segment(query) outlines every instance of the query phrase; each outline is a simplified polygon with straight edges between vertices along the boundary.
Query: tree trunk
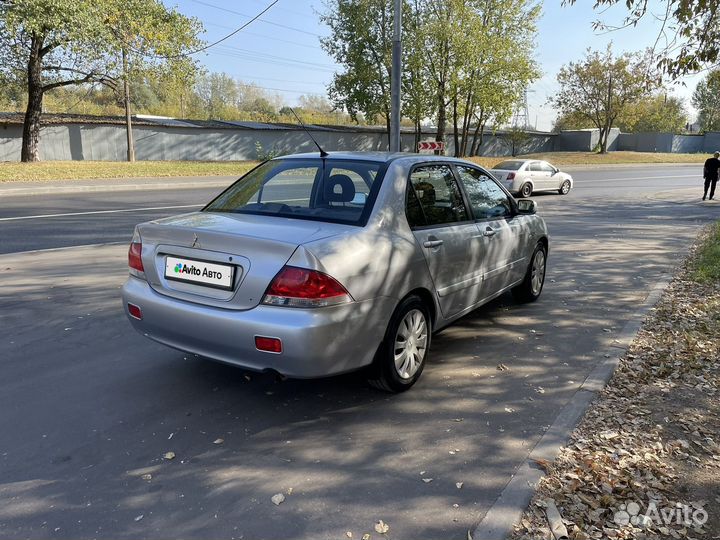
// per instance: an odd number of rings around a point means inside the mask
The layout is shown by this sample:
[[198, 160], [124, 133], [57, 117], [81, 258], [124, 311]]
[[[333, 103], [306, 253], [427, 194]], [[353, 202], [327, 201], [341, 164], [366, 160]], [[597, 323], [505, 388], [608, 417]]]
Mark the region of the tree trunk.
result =
[[457, 103], [458, 99], [456, 94], [452, 101], [453, 130], [454, 152], [454, 157], [460, 157], [461, 153], [459, 133]]
[[482, 144], [482, 139], [479, 140], [479, 134], [482, 138], [481, 132], [483, 125], [480, 119], [476, 117], [477, 124], [473, 134], [473, 139], [471, 147], [470, 156], [476, 156], [478, 151], [479, 146]]
[[42, 80], [42, 58], [41, 54], [44, 38], [33, 33], [31, 40], [30, 51], [27, 69], [27, 79], [28, 101], [23, 127], [23, 133], [21, 149], [21, 162], [34, 162], [39, 161], [39, 140], [43, 98], [44, 92]]
[[123, 73], [124, 97], [124, 101], [126, 117], [127, 154], [127, 162], [135, 162], [135, 153], [132, 129], [131, 107], [130, 98], [129, 76], [127, 52], [123, 47], [122, 53]]
[[438, 109], [437, 130], [436, 141], [443, 142], [445, 141], [445, 126], [447, 119], [447, 115], [445, 99], [445, 81], [441, 81], [438, 87], [437, 99]]
[[419, 117], [415, 119], [415, 133], [414, 152], [417, 153], [419, 152], [419, 144], [421, 137], [421, 120]]
[[606, 129], [604, 126], [601, 130], [600, 128], [599, 136], [600, 154], [606, 154]]

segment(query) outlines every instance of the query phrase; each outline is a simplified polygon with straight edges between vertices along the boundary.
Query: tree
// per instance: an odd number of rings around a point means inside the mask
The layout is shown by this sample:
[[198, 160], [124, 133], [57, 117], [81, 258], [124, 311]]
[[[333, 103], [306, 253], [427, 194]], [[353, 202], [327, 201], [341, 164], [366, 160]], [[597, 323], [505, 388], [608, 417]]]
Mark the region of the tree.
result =
[[720, 70], [713, 70], [698, 84], [692, 96], [692, 103], [699, 113], [698, 119], [700, 124], [700, 128], [702, 132], [713, 131], [720, 131]]
[[[199, 23], [165, 7], [160, 0], [99, 0], [92, 2], [85, 0], [0, 0], [0, 69], [5, 77], [21, 81], [27, 87], [27, 106], [23, 128], [21, 161], [35, 161], [39, 160], [38, 147], [43, 99], [47, 92], [69, 86], [101, 83], [115, 88], [143, 71], [168, 65], [174, 60], [183, 60], [182, 55], [200, 44], [196, 37], [200, 30]], [[188, 69], [194, 64], [185, 59], [182, 63]], [[130, 94], [126, 91], [126, 103]]]
[[[539, 8], [526, 0], [475, 0], [471, 2], [464, 2], [461, 8], [461, 31], [455, 35], [472, 36], [469, 40], [465, 37], [453, 46], [458, 64], [458, 68], [451, 79], [451, 96], [453, 115], [453, 128], [456, 156], [466, 156], [469, 150], [473, 156], [482, 142], [484, 130], [489, 121], [497, 125], [507, 121], [528, 84], [539, 75], [533, 56], [535, 25], [540, 13]], [[470, 136], [471, 124], [475, 124], [474, 133]], [[522, 26], [516, 23], [522, 19]]]
[[[616, 4], [624, 4], [627, 10], [627, 14], [621, 26], [613, 26], [598, 20], [594, 25], [596, 29], [609, 30], [635, 27], [643, 18], [648, 17], [660, 20], [660, 29], [652, 55], [658, 67], [674, 79], [697, 71], [709, 65], [717, 65], [720, 51], [720, 10], [717, 0], [700, 1], [678, 0], [663, 0], [651, 3], [646, 0], [595, 0], [594, 8], [603, 11]], [[564, 4], [574, 5], [577, 0], [562, 0]]]
[[389, 141], [390, 133], [390, 90], [392, 22], [393, 4], [384, 0], [328, 0], [325, 13], [321, 15], [321, 20], [330, 28], [330, 36], [321, 40], [322, 47], [336, 62], [344, 67], [343, 72], [335, 74], [328, 90], [331, 99], [336, 107], [347, 110], [352, 119], [356, 121], [360, 113], [367, 119], [384, 117]]
[[623, 132], [628, 133], [655, 132], [678, 133], [684, 130], [687, 122], [687, 114], [685, 110], [683, 100], [674, 96], [669, 96], [665, 93], [658, 93], [635, 102], [627, 104], [618, 117], [615, 125]]
[[600, 130], [600, 153], [606, 153], [609, 132], [618, 116], [627, 104], [637, 101], [648, 94], [650, 90], [646, 61], [641, 56], [626, 54], [614, 58], [610, 45], [604, 53], [588, 49], [585, 58], [577, 63], [572, 62], [561, 68], [557, 78], [560, 85], [560, 91], [548, 101], [564, 114], [576, 114], [584, 117], [591, 121], [593, 126]]
[[553, 126], [553, 132], [559, 132], [565, 130], [575, 130], [593, 128], [594, 126], [592, 120], [585, 115], [574, 111], [560, 114], [555, 120]]

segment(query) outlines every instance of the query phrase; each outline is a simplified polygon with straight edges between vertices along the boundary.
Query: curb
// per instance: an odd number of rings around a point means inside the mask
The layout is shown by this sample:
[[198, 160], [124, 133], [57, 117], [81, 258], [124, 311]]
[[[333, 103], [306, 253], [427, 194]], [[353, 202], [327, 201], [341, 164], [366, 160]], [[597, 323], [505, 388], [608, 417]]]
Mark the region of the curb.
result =
[[536, 460], [554, 461], [563, 446], [567, 444], [572, 430], [584, 415], [589, 405], [610, 379], [618, 365], [622, 356], [633, 341], [641, 327], [648, 312], [659, 300], [672, 278], [658, 282], [653, 286], [643, 303], [630, 317], [620, 332], [608, 346], [610, 350], [601, 358], [582, 384], [556, 417], [555, 421], [532, 449], [499, 496], [474, 530], [469, 533], [469, 540], [504, 540], [513, 530], [514, 525], [519, 522], [534, 494], [538, 483], [544, 475], [544, 471], [537, 465]]

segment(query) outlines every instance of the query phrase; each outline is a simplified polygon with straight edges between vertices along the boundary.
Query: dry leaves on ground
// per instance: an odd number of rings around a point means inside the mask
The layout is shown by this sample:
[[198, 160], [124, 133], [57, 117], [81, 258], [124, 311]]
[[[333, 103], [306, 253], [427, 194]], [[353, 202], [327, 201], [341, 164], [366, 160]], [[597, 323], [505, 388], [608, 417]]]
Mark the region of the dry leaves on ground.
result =
[[[713, 524], [702, 525], [695, 517], [703, 517], [705, 501], [692, 501], [693, 485], [680, 490], [679, 468], [690, 466], [712, 476], [714, 486], [720, 484], [720, 445], [717, 439], [720, 422], [720, 402], [717, 398], [720, 387], [720, 293], [717, 286], [701, 285], [691, 280], [687, 269], [683, 269], [669, 287], [623, 358], [614, 376], [592, 405], [555, 462], [539, 464], [549, 473], [541, 481], [534, 499], [511, 538], [517, 540], [531, 538], [552, 538], [546, 512], [547, 500], [556, 505], [571, 539], [711, 538], [718, 533]], [[671, 520], [663, 519], [662, 509]]]

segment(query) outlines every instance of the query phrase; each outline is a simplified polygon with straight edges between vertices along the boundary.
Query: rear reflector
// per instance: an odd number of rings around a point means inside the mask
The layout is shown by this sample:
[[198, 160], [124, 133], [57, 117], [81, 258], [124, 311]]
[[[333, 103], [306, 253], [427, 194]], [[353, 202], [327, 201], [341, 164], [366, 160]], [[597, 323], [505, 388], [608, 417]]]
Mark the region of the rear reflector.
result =
[[346, 289], [336, 280], [330, 276], [319, 271], [289, 266], [284, 266], [271, 282], [263, 297], [263, 304], [270, 305], [292, 307], [321, 307], [351, 302], [352, 298]]
[[128, 264], [130, 268], [139, 272], [144, 272], [144, 269], [141, 256], [142, 254], [142, 244], [139, 242], [131, 242], [128, 253]]
[[127, 304], [128, 308], [128, 313], [134, 318], [140, 320], [142, 320], [142, 312], [140, 307], [136, 305], [129, 303]]
[[275, 353], [282, 353], [282, 343], [280, 339], [267, 337], [255, 336], [255, 344], [256, 348], [260, 351]]

